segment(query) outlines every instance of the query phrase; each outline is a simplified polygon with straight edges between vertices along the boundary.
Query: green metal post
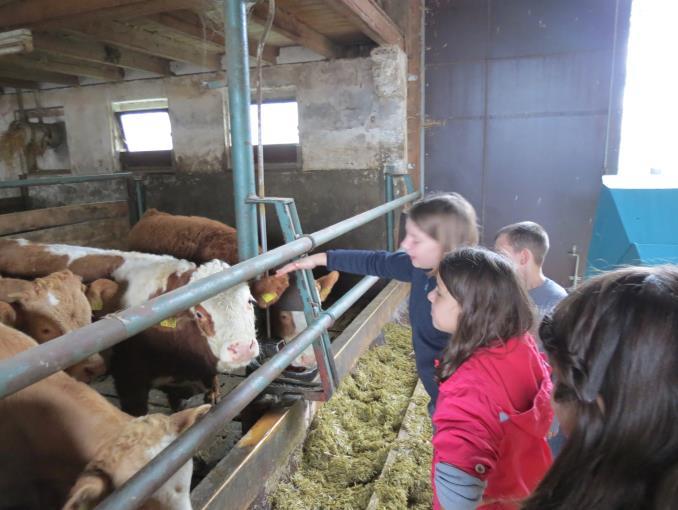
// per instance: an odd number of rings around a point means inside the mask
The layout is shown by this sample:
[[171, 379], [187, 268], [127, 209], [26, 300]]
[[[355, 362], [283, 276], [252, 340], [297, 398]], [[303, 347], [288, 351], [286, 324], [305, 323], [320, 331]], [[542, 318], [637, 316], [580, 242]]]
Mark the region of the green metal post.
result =
[[247, 202], [247, 198], [255, 196], [254, 168], [249, 111], [251, 98], [248, 53], [246, 3], [242, 0], [225, 0], [224, 7], [226, 39], [225, 43], [231, 137], [236, 224], [238, 235], [239, 260], [243, 261], [258, 255], [258, 242], [256, 205]]

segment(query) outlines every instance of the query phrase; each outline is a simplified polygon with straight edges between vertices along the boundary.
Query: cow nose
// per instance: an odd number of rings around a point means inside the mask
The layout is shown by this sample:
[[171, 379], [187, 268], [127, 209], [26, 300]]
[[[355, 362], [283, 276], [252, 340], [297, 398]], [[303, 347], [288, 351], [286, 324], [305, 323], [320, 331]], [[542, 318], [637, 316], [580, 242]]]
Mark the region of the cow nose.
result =
[[230, 344], [227, 348], [232, 357], [233, 361], [240, 362], [248, 362], [258, 356], [259, 352], [258, 344], [256, 340], [253, 340], [249, 342], [241, 342], [237, 341]]

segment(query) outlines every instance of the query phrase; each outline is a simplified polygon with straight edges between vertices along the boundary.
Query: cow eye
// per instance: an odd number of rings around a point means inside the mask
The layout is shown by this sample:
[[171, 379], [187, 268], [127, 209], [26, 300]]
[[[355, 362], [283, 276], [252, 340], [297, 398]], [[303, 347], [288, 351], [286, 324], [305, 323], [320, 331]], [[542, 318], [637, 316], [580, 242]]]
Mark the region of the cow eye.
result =
[[202, 319], [204, 318], [204, 314], [202, 312], [198, 311], [196, 311], [196, 316], [198, 319]]

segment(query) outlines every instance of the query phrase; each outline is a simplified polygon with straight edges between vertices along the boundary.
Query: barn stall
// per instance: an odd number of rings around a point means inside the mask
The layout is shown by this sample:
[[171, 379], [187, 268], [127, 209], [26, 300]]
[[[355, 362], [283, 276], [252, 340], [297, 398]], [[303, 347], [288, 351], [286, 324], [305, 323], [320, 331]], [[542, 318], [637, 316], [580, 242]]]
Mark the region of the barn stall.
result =
[[[408, 68], [419, 73], [419, 59], [406, 60], [406, 43], [419, 55], [421, 5], [409, 21], [409, 10], [396, 2], [357, 4], [350, 2], [273, 2], [251, 6], [244, 2], [99, 2], [85, 6], [75, 2], [44, 12], [37, 1], [0, 4], [5, 53], [0, 57], [2, 160], [0, 235], [6, 238], [126, 250], [126, 235], [148, 206], [175, 213], [211, 217], [236, 226], [242, 262], [209, 286], [161, 296], [150, 303], [153, 313], [131, 308], [2, 363], [2, 395], [10, 394], [74, 362], [86, 352], [98, 352], [218, 292], [322, 245], [394, 249], [399, 227], [397, 212], [419, 195], [419, 136], [407, 145], [407, 129], [417, 129], [419, 106], [414, 95], [407, 101], [408, 88], [417, 92], [420, 80], [407, 79]], [[310, 326], [293, 343], [253, 373], [221, 377], [222, 400], [212, 413], [168, 448], [120, 493], [106, 500], [99, 508], [136, 508], [160, 477], [168, 478], [185, 460], [195, 454], [193, 508], [247, 508], [257, 499], [267, 501], [260, 480], [268, 479], [267, 490], [289, 470], [291, 454], [301, 446], [318, 402], [328, 400], [408, 295], [406, 285], [343, 277], [325, 311], [314, 294], [312, 273], [297, 275]], [[261, 153], [253, 150], [251, 103], [261, 103], [265, 134], [268, 105], [293, 104], [298, 112], [299, 137], [291, 143], [264, 143]], [[171, 124], [171, 149], [136, 150], [125, 116], [156, 113], [167, 116]], [[311, 341], [320, 362], [315, 379], [276, 378]], [[109, 378], [92, 385], [114, 403], [117, 398]], [[150, 392], [151, 410], [170, 412], [162, 393]], [[263, 161], [266, 175], [259, 164], [254, 188], [254, 160]], [[257, 44], [264, 37], [265, 43], [257, 61]], [[358, 142], [367, 150], [353, 151]]]

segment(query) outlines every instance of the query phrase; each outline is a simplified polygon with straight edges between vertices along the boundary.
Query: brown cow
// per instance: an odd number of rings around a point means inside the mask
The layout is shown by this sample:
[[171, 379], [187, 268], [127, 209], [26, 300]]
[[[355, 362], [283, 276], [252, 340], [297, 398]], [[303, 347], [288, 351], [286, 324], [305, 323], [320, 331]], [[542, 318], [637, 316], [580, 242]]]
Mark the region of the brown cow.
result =
[[[246, 284], [240, 284], [225, 291], [144, 331], [133, 338], [114, 346], [110, 367], [123, 410], [135, 415], [147, 414], [148, 392], [152, 386], [166, 386], [170, 382], [197, 381], [205, 388], [213, 388], [216, 373], [229, 372], [245, 366], [259, 354], [251, 295]], [[141, 304], [158, 295], [221, 272], [230, 267], [225, 262], [214, 260], [198, 266], [190, 262], [166, 256], [71, 246], [34, 244], [23, 240], [0, 240], [0, 272], [23, 276], [38, 276], [43, 267], [69, 269], [87, 281], [105, 278], [113, 279], [119, 286], [114, 289], [101, 288], [98, 294], [90, 288], [90, 296], [99, 298], [95, 307], [104, 310], [120, 310]], [[178, 399], [170, 391], [168, 395], [173, 406], [178, 405]]]
[[[238, 263], [237, 231], [232, 227], [218, 221], [203, 217], [174, 215], [153, 209], [149, 209], [130, 231], [128, 237], [128, 247], [132, 250], [149, 253], [169, 255], [201, 264], [213, 259], [222, 260], [233, 266]], [[251, 282], [250, 289], [260, 308], [267, 308], [275, 303], [289, 285], [289, 278], [287, 274], [279, 276], [270, 276]]]
[[[91, 323], [92, 310], [84, 292], [85, 288], [80, 278], [67, 269], [32, 281], [4, 278], [0, 279], [0, 303], [5, 313], [1, 313], [0, 321], [26, 333], [39, 343], [43, 343]], [[89, 382], [106, 372], [104, 360], [99, 354], [94, 354], [85, 360], [65, 370], [79, 381]]]
[[[119, 410], [88, 386], [76, 381], [60, 371], [0, 401], [0, 492], [3, 504], [11, 507], [44, 509], [61, 507], [65, 510], [92, 508], [131, 477], [209, 409], [208, 404], [169, 416], [151, 415], [135, 419]], [[193, 461], [189, 461], [140, 508], [148, 510], [191, 510], [190, 487]], [[8, 358], [37, 345], [31, 338], [14, 329], [0, 324], [0, 359]]]

